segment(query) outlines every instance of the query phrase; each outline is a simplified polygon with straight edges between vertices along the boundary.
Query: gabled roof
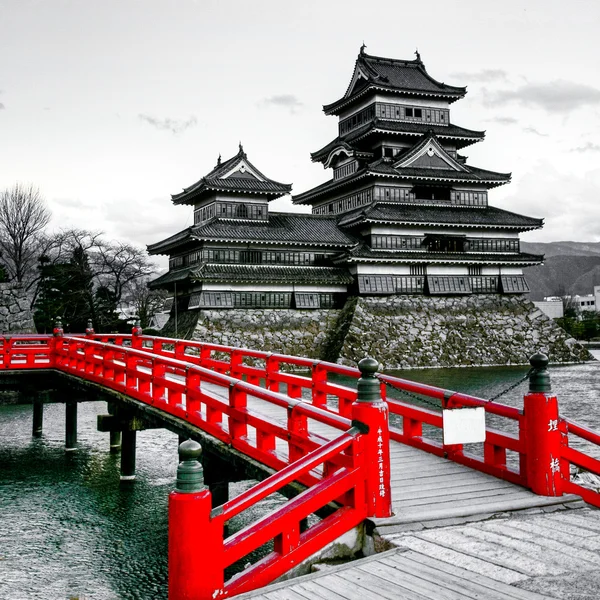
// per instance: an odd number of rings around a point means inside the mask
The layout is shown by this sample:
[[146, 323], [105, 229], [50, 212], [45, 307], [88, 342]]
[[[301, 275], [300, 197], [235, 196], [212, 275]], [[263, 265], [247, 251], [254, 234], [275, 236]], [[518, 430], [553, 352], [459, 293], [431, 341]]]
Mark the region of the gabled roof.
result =
[[415, 224], [433, 226], [454, 226], [464, 228], [489, 228], [512, 229], [522, 231], [540, 228], [543, 226], [543, 219], [538, 219], [503, 210], [495, 207], [466, 207], [454, 205], [450, 206], [404, 205], [388, 203], [376, 203], [374, 204], [345, 214], [340, 217], [338, 222], [341, 227], [349, 228], [365, 224], [384, 224], [407, 225]]
[[326, 114], [339, 114], [340, 110], [362, 97], [372, 90], [387, 91], [409, 96], [426, 97], [441, 97], [451, 102], [463, 97], [466, 93], [466, 88], [447, 85], [434, 79], [428, 74], [418, 52], [416, 60], [402, 60], [372, 56], [365, 53], [363, 45], [356, 61], [352, 78], [344, 96], [340, 99], [322, 108]]
[[400, 135], [410, 137], [420, 137], [431, 131], [441, 140], [451, 140], [457, 143], [457, 147], [462, 148], [484, 139], [486, 131], [475, 131], [451, 124], [444, 126], [425, 123], [394, 121], [377, 118], [367, 124], [354, 130], [343, 136], [338, 137], [319, 150], [311, 154], [311, 161], [316, 162], [325, 162], [336, 147], [344, 145], [351, 149], [355, 148], [354, 144], [374, 134], [385, 134]]
[[393, 165], [394, 169], [415, 168], [419, 168], [451, 170], [457, 171], [462, 173], [467, 171], [467, 167], [453, 158], [446, 152], [432, 132], [429, 132], [412, 148], [403, 154]]
[[206, 224], [194, 228], [192, 232], [193, 237], [198, 240], [214, 242], [258, 242], [266, 244], [287, 244], [301, 246], [325, 246], [345, 248], [354, 246], [357, 242], [351, 235], [338, 229], [335, 218], [325, 216], [288, 213], [270, 213], [268, 222], [241, 222], [233, 220], [217, 219]]
[[235, 156], [223, 162], [220, 157], [217, 164], [212, 171], [190, 186], [186, 188], [180, 193], [171, 196], [174, 204], [194, 204], [207, 195], [217, 192], [223, 192], [252, 194], [273, 199], [291, 192], [292, 184], [285, 184], [269, 179], [264, 175], [249, 161], [240, 143], [239, 151]]
[[[432, 181], [449, 183], [475, 183], [482, 184], [489, 188], [495, 187], [510, 182], [511, 173], [501, 173], [478, 168], [458, 161], [449, 156], [438, 141], [434, 133], [431, 131], [424, 136], [411, 148], [398, 157], [395, 162], [388, 158], [381, 158], [364, 166], [353, 174], [342, 179], [328, 181], [301, 194], [295, 195], [292, 199], [295, 204], [311, 203], [313, 199], [354, 184], [361, 179], [378, 176], [401, 180], [424, 182]], [[430, 149], [433, 154], [429, 158], [430, 165], [427, 159], [423, 157], [429, 154]], [[431, 161], [434, 154], [437, 162]]]

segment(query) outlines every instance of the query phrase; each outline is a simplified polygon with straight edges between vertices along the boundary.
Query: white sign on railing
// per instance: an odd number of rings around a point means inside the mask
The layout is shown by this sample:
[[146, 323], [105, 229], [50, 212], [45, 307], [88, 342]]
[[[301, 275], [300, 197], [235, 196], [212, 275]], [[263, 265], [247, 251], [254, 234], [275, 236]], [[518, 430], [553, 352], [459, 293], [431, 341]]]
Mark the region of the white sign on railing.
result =
[[468, 408], [447, 409], [443, 410], [443, 441], [444, 445], [484, 442], [486, 438], [485, 415], [485, 409], [482, 407]]

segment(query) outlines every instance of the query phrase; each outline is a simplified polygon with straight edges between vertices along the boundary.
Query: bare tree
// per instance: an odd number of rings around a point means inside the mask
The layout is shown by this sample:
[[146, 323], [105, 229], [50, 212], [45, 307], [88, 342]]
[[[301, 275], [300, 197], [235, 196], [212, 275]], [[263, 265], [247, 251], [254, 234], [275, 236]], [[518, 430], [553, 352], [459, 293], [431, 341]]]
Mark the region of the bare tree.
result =
[[148, 278], [134, 280], [128, 287], [128, 292], [124, 295], [123, 300], [131, 305], [139, 319], [142, 328], [147, 328], [153, 316], [161, 309], [165, 302], [166, 294], [165, 290], [156, 290], [148, 288]]
[[34, 268], [37, 251], [37, 237], [50, 221], [51, 215], [38, 188], [32, 185], [25, 185], [18, 183], [11, 188], [6, 189], [0, 193], [0, 249], [4, 263], [10, 276], [20, 283], [30, 275], [35, 273]]

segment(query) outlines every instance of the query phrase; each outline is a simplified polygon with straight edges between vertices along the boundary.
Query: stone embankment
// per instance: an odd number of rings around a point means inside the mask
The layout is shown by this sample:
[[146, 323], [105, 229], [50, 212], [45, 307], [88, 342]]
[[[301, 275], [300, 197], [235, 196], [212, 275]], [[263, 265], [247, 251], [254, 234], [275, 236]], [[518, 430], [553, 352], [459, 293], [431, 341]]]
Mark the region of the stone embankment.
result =
[[318, 358], [324, 354], [331, 334], [334, 329], [340, 310], [334, 310], [236, 309], [231, 310], [203, 310], [199, 312], [198, 320], [193, 338], [199, 340], [231, 346], [243, 347], [292, 355]]
[[546, 353], [552, 363], [575, 362], [591, 358], [588, 351], [525, 298], [516, 296], [478, 295], [467, 297], [445, 297], [407, 296], [350, 298], [343, 310], [284, 310], [280, 309], [208, 310], [199, 311], [193, 338], [201, 341], [329, 360], [353, 365], [367, 354], [376, 357], [386, 369], [465, 366], [527, 364], [529, 356], [540, 350]]
[[10, 283], [0, 283], [0, 333], [4, 334], [11, 333], [36, 333], [32, 312], [30, 306], [31, 301], [22, 287], [18, 285]]

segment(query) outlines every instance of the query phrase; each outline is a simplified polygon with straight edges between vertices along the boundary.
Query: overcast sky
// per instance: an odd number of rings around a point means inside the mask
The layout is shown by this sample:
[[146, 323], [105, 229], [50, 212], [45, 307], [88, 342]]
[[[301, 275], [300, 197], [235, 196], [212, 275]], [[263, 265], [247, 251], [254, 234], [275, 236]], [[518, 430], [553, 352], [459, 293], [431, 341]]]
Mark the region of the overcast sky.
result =
[[[0, 0], [0, 190], [19, 181], [39, 185], [53, 214], [53, 227], [77, 227], [104, 231], [107, 236], [144, 244], [158, 241], [193, 223], [191, 207], [171, 205], [170, 196], [196, 181], [214, 167], [220, 152], [225, 160], [237, 152], [240, 139], [251, 161], [269, 177], [292, 185], [298, 194], [330, 178], [330, 171], [310, 162], [310, 154], [336, 137], [337, 117], [325, 117], [321, 106], [342, 97], [352, 75], [355, 58], [364, 39], [367, 54], [413, 60], [417, 46], [430, 75], [449, 84], [468, 87], [467, 97], [451, 106], [451, 121], [461, 126], [486, 130], [486, 140], [463, 150], [472, 165], [513, 174], [512, 183], [490, 192], [491, 205], [547, 220], [544, 230], [522, 236], [529, 241], [578, 240], [600, 242], [600, 3], [596, 0], [513, 0], [345, 1], [79, 0]], [[277, 208], [291, 207], [290, 201], [276, 201]]]

